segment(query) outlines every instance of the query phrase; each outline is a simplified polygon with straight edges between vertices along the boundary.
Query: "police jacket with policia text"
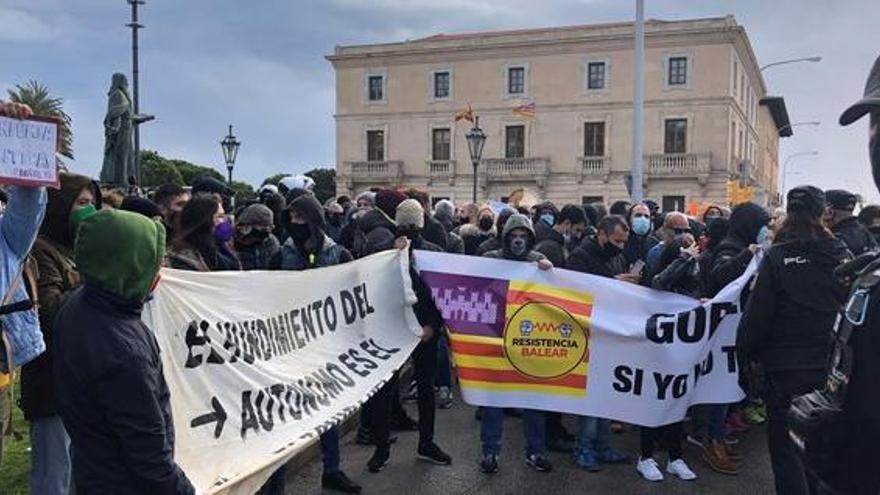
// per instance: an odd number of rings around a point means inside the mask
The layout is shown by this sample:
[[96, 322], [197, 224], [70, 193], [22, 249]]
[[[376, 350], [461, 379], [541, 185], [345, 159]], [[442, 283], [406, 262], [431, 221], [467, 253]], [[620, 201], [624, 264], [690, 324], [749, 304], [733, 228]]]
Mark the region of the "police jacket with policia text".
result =
[[846, 246], [835, 237], [812, 242], [787, 242], [775, 245], [765, 254], [738, 329], [737, 346], [741, 364], [753, 359], [761, 362], [768, 373], [797, 370], [825, 370], [831, 347], [831, 336], [837, 313], [847, 296], [847, 288], [838, 283], [833, 274], [834, 268], [851, 257]]

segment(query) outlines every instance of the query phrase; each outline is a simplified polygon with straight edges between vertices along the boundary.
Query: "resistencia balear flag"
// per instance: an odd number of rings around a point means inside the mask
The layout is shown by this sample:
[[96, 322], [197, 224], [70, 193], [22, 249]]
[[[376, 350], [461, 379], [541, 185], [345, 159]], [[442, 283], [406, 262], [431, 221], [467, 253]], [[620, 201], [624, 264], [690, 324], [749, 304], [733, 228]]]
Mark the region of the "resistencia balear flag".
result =
[[674, 293], [656, 291], [628, 283], [560, 269], [540, 271], [534, 263], [490, 259], [416, 251], [416, 265], [445, 320], [464, 401], [476, 406], [507, 407], [554, 411], [615, 419], [650, 427], [681, 421], [690, 405], [702, 403], [734, 403], [743, 397], [737, 379], [735, 337], [749, 281], [757, 266], [754, 260], [744, 275], [706, 303]]

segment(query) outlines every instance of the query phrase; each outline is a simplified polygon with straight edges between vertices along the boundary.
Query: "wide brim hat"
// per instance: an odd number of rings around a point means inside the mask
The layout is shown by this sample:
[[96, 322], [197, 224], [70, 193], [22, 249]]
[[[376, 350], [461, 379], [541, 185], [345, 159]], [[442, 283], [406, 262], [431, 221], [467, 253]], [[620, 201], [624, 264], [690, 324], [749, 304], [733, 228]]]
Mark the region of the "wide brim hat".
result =
[[840, 125], [846, 126], [858, 120], [868, 113], [875, 110], [880, 110], [880, 56], [875, 61], [867, 80], [863, 98], [858, 101], [844, 111], [839, 120]]

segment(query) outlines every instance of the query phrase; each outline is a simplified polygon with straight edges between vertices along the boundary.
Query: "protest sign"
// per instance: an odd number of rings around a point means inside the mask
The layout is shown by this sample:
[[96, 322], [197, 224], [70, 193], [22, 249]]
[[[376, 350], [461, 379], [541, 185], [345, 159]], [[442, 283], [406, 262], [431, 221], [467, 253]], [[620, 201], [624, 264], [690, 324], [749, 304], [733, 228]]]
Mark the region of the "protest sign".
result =
[[300, 272], [238, 272], [204, 273], [162, 269], [162, 281], [144, 312], [144, 321], [155, 333], [161, 349], [164, 373], [169, 386], [176, 434], [175, 458], [192, 482], [204, 493], [254, 493], [274, 470], [322, 433], [358, 409], [403, 364], [417, 344], [421, 330], [410, 306], [416, 301], [410, 283], [407, 251], [393, 250], [343, 265]]
[[59, 183], [55, 154], [59, 140], [59, 125], [57, 121], [49, 118], [33, 117], [26, 119], [16, 119], [0, 116], [0, 183], [9, 184], [48, 186], [57, 187]]
[[705, 303], [677, 294], [657, 291], [615, 280], [559, 269], [540, 271], [534, 263], [476, 258], [438, 253], [416, 252], [416, 264], [446, 322], [463, 399], [471, 405], [549, 410], [614, 419], [650, 427], [681, 421], [690, 405], [700, 403], [734, 403], [744, 397], [737, 381], [735, 347], [736, 331], [746, 298], [747, 282], [756, 269], [755, 261], [742, 277]]

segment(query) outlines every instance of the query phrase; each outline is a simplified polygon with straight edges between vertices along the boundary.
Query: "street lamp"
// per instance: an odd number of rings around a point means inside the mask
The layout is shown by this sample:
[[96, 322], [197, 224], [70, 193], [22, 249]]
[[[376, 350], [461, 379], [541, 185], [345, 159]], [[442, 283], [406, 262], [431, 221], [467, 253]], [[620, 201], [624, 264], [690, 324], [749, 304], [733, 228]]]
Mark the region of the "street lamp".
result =
[[822, 60], [822, 56], [811, 56], [813, 57], [808, 57], [792, 59], [774, 62], [763, 66], [760, 69], [762, 72], [769, 67], [788, 64], [802, 62], [806, 62], [817, 63]]
[[782, 174], [782, 190], [783, 198], [787, 191], [786, 187], [787, 169], [788, 164], [794, 159], [799, 157], [808, 156], [816, 156], [820, 153], [817, 151], [806, 151], [792, 154], [786, 159], [783, 165]]
[[228, 178], [229, 186], [232, 187], [232, 174], [238, 151], [241, 144], [232, 133], [233, 126], [229, 124], [229, 130], [227, 136], [220, 142], [224, 158], [228, 172]]
[[487, 136], [478, 124], [479, 117], [475, 117], [473, 126], [465, 136], [467, 141], [471, 160], [473, 167], [473, 195], [472, 200], [475, 205], [477, 202], [477, 194], [478, 168]]
[[780, 133], [785, 129], [793, 128], [793, 127], [809, 125], [812, 126], [817, 126], [821, 125], [821, 121], [807, 121], [803, 122], [799, 122], [786, 125], [779, 128], [778, 131]]

